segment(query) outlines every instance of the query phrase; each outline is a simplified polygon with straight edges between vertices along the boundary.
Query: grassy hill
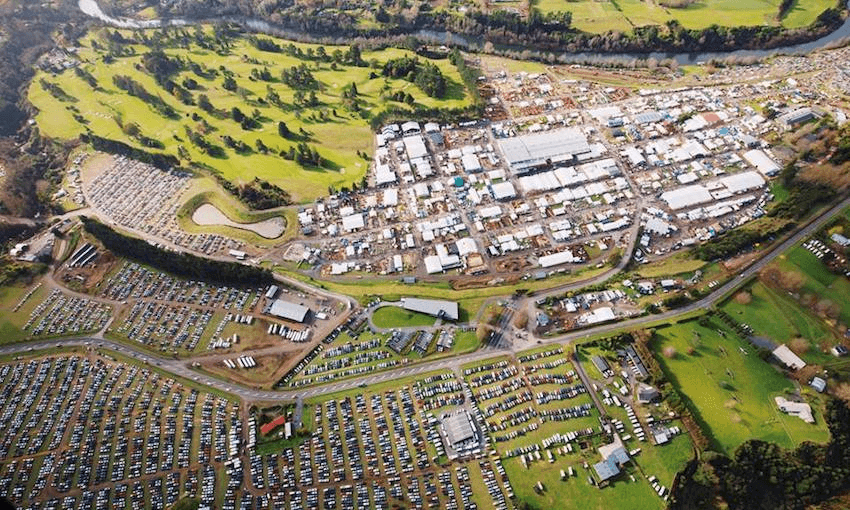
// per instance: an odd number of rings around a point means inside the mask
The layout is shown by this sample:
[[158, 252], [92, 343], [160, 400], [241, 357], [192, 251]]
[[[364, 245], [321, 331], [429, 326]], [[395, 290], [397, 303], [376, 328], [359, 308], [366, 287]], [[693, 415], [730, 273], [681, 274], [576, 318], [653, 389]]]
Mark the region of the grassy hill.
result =
[[[40, 72], [29, 87], [29, 99], [39, 110], [36, 120], [43, 134], [69, 140], [87, 131], [155, 152], [159, 151], [180, 157], [182, 165], [191, 162], [210, 169], [236, 184], [258, 177], [283, 187], [299, 203], [326, 194], [329, 186], [337, 188], [359, 182], [366, 173], [373, 148], [373, 136], [368, 120], [388, 108], [462, 108], [473, 104], [457, 70], [448, 59], [429, 60], [418, 56], [420, 63], [431, 62], [441, 71], [447, 85], [442, 97], [430, 97], [411, 81], [384, 77], [381, 70], [387, 61], [414, 54], [405, 50], [363, 51], [361, 65], [337, 63], [333, 57], [348, 51], [348, 47], [325, 47], [326, 60], [318, 60], [319, 45], [294, 44], [302, 56], [260, 50], [242, 36], [223, 39], [206, 27], [194, 35], [190, 29], [155, 33], [105, 30], [87, 35], [79, 49], [80, 71], [70, 70], [58, 75]], [[143, 64], [143, 55], [151, 51], [146, 38], [159, 41], [166, 56], [181, 64], [168, 78], [182, 90], [171, 94]], [[316, 150], [323, 160], [320, 166], [302, 165], [279, 154], [303, 143]], [[304, 64], [316, 83], [299, 90], [283, 82], [282, 72]], [[147, 102], [117, 87], [115, 76], [128, 78], [149, 94]], [[214, 155], [191, 141], [190, 132], [200, 134], [208, 143], [224, 150]], [[232, 117], [233, 107], [257, 121], [247, 130]], [[283, 121], [291, 134], [287, 139], [279, 135], [278, 123]], [[213, 108], [204, 110], [198, 105], [201, 94], [206, 96]], [[237, 151], [225, 144], [225, 135], [243, 147]], [[355, 101], [346, 95], [353, 83], [358, 91]], [[290, 46], [288, 41], [272, 40], [282, 47]], [[258, 147], [257, 140], [269, 150], [266, 154]], [[231, 77], [230, 89], [225, 88], [225, 78]], [[389, 97], [394, 95], [407, 101], [401, 103]], [[267, 71], [266, 80], [256, 77]], [[268, 99], [276, 94], [276, 105]]]

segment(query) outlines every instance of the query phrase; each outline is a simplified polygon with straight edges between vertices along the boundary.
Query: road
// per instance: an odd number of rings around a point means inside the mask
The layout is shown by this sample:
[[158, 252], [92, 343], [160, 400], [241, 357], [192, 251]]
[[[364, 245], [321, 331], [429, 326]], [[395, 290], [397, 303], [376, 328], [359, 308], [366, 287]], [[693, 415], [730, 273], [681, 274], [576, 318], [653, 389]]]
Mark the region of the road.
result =
[[[279, 391], [256, 390], [215, 378], [192, 370], [190, 360], [177, 360], [160, 357], [125, 344], [97, 338], [54, 339], [13, 344], [0, 347], [0, 354], [24, 353], [62, 346], [102, 346], [173, 374], [234, 395], [248, 401], [291, 401], [298, 397], [307, 398], [356, 388], [364, 385], [368, 386], [438, 370], [457, 370], [462, 365], [501, 355], [513, 354], [514, 348], [485, 348], [469, 354], [396, 368], [378, 373], [308, 388]], [[539, 344], [556, 343], [565, 343], [590, 336], [627, 328], [637, 328], [647, 323], [661, 321], [700, 309], [707, 309], [736, 288], [748, 278], [762, 269], [778, 256], [823, 226], [836, 214], [850, 206], [850, 197], [823, 213], [768, 253], [734, 279], [721, 286], [704, 298], [679, 309], [620, 322], [611, 323], [538, 340]]]

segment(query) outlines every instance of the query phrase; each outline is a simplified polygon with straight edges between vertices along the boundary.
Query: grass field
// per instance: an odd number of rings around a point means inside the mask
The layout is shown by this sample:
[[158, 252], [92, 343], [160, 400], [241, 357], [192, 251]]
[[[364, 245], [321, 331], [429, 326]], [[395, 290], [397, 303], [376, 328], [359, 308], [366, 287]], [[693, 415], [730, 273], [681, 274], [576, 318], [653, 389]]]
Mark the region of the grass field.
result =
[[779, 264], [781, 269], [802, 273], [805, 277], [805, 283], [800, 291], [801, 295], [807, 293], [814, 295], [821, 299], [827, 299], [838, 305], [840, 309], [838, 320], [845, 325], [850, 325], [850, 299], [845, 298], [850, 295], [850, 281], [844, 277], [830, 272], [826, 266], [810, 252], [799, 245], [782, 256]]
[[[643, 479], [634, 464], [626, 465], [625, 474], [617, 478], [611, 486], [601, 489], [589, 484], [587, 480], [588, 472], [582, 466], [582, 461], [586, 460], [591, 465], [600, 460], [595, 452], [584, 455], [576, 454], [558, 458], [551, 464], [545, 461], [534, 463], [530, 469], [525, 469], [518, 458], [503, 460], [503, 464], [507, 472], [518, 500], [527, 502], [534, 508], [598, 510], [661, 509], [665, 507], [664, 503], [657, 495], [647, 481]], [[560, 469], [566, 470], [571, 465], [578, 475], [564, 481], [560, 481]], [[544, 485], [545, 491], [540, 495], [536, 494], [533, 487], [538, 480]], [[630, 475], [634, 476], [635, 481], [631, 482]]]
[[[357, 155], [358, 150], [371, 155], [373, 136], [366, 119], [390, 104], [382, 95], [387, 91], [403, 91], [413, 96], [415, 104], [425, 107], [462, 107], [471, 103], [456, 69], [448, 60], [434, 60], [447, 80], [447, 91], [443, 99], [430, 98], [411, 82], [399, 79], [370, 78], [373, 68], [307, 62], [319, 85], [316, 93], [319, 105], [313, 108], [295, 105], [295, 91], [280, 81], [281, 71], [303, 63], [297, 58], [283, 54], [260, 51], [243, 39], [236, 39], [226, 56], [190, 43], [188, 48], [165, 48], [167, 55], [199, 63], [214, 76], [202, 77], [185, 68], [171, 77], [178, 85], [186, 78], [194, 78], [199, 85], [193, 96], [205, 94], [221, 115], [209, 115], [197, 106], [186, 106], [157, 84], [152, 76], [140, 70], [141, 55], [149, 51], [144, 45], [130, 45], [134, 55], [117, 57], [108, 66], [102, 63], [105, 49], [93, 49], [93, 42], [104, 48], [105, 42], [95, 33], [81, 39], [79, 54], [82, 66], [97, 80], [97, 90], [69, 70], [60, 79], [40, 72], [33, 81], [27, 97], [40, 110], [36, 119], [43, 133], [68, 140], [89, 129], [98, 135], [140, 145], [122, 131], [122, 125], [137, 122], [143, 135], [161, 141], [166, 153], [177, 155], [180, 145], [192, 161], [212, 169], [233, 182], [247, 182], [256, 176], [279, 185], [291, 193], [295, 201], [306, 202], [326, 193], [329, 186], [340, 187], [362, 180], [369, 163]], [[279, 157], [276, 153], [298, 143], [281, 138], [277, 131], [277, 121], [284, 121], [293, 134], [303, 128], [322, 157], [330, 162], [324, 169], [305, 168]], [[175, 109], [178, 115], [172, 118], [162, 116], [137, 97], [130, 96], [112, 84], [115, 75], [127, 75]], [[243, 155], [226, 148], [224, 157], [215, 159], [191, 143], [184, 134], [187, 127], [197, 131], [205, 130], [208, 141], [222, 146], [221, 135], [229, 135], [252, 148]], [[245, 131], [228, 116], [233, 107], [239, 107], [249, 114], [255, 108], [260, 114], [261, 127]], [[412, 54], [405, 50], [387, 49], [374, 52], [363, 51], [363, 59], [368, 62], [374, 59], [380, 65], [389, 59]], [[342, 97], [343, 89], [352, 83], [356, 84], [361, 105], [361, 112], [347, 110]], [[41, 78], [59, 85], [69, 98], [61, 102], [40, 85]], [[234, 92], [223, 89], [224, 69], [232, 72], [238, 87]], [[253, 79], [251, 70], [268, 68], [272, 76], [271, 83]], [[266, 101], [267, 86], [279, 95], [283, 105], [279, 108]], [[272, 150], [268, 155], [252, 149], [258, 139]], [[298, 44], [299, 48], [316, 50], [319, 46]], [[87, 124], [82, 124], [75, 119], [75, 110]], [[191, 114], [199, 114], [203, 121], [190, 119]], [[327, 53], [332, 54], [336, 47], [326, 47]], [[284, 47], [289, 42], [278, 40]]]
[[459, 354], [475, 351], [480, 345], [477, 335], [475, 331], [465, 331], [456, 333], [454, 345], [452, 349], [454, 353]]
[[667, 8], [657, 2], [645, 2], [638, 0], [594, 1], [540, 0], [534, 4], [544, 13], [568, 11], [572, 13], [572, 26], [587, 32], [598, 33], [610, 31], [631, 32], [634, 27], [649, 25], [663, 25], [672, 20], [677, 20], [684, 28], [703, 29], [715, 24], [721, 26], [747, 26], [780, 25], [787, 28], [798, 28], [812, 24], [819, 14], [828, 8], [834, 7], [835, 2], [828, 0], [796, 0], [787, 15], [780, 22], [776, 19], [780, 2], [776, 0], [701, 0], [682, 8]]
[[394, 306], [384, 306], [374, 311], [372, 317], [373, 322], [377, 327], [382, 328], [414, 327], [421, 326], [432, 326], [436, 320], [435, 318], [421, 313], [413, 312]]
[[746, 304], [741, 304], [732, 297], [720, 307], [732, 316], [736, 321], [750, 325], [757, 336], [764, 336], [778, 343], [786, 343], [795, 338], [802, 337], [809, 341], [811, 345], [809, 352], [803, 354], [803, 358], [809, 363], [818, 363], [831, 359], [829, 353], [825, 354], [818, 348], [822, 345], [827, 346], [827, 350], [834, 344], [836, 339], [830, 330], [822, 320], [803, 309], [789, 297], [760, 283], [756, 283], [748, 289], [752, 300]]
[[[641, 448], [642, 452], [635, 458], [635, 462], [639, 465], [644, 474], [648, 476], [655, 476], [663, 486], [670, 488], [676, 475], [694, 456], [692, 441], [686, 431], [675, 436], [666, 444], [658, 446], [652, 446], [645, 442], [640, 442], [633, 440], [627, 442], [628, 448]], [[684, 430], [681, 423], [674, 424]]]
[[[806, 395], [813, 407], [817, 424], [807, 424], [798, 418], [781, 414], [772, 399], [793, 390], [793, 384], [779, 371], [756, 355], [755, 349], [717, 321], [711, 320], [708, 327], [701, 327], [696, 320], [658, 329], [652, 346], [658, 354], [668, 347], [676, 349], [673, 357], [657, 356], [667, 377], [681, 392], [698, 419], [707, 426], [706, 435], [712, 439], [712, 447], [728, 455], [739, 445], [749, 439], [760, 439], [776, 443], [784, 447], [793, 447], [807, 440], [822, 442], [828, 441], [828, 434], [819, 403], [814, 396]], [[693, 354], [687, 354], [689, 347], [693, 349]]]
[[0, 287], [0, 344], [21, 341], [30, 335], [22, 329], [32, 312], [49, 294], [49, 290], [43, 286], [37, 289], [24, 303], [18, 311], [13, 310], [25, 295], [35, 286], [16, 285]]
[[680, 252], [665, 258], [659, 261], [641, 265], [634, 272], [644, 278], [653, 278], [665, 276], [673, 276], [685, 274], [689, 276], [697, 270], [702, 269], [708, 264], [704, 261], [692, 258], [688, 252]]

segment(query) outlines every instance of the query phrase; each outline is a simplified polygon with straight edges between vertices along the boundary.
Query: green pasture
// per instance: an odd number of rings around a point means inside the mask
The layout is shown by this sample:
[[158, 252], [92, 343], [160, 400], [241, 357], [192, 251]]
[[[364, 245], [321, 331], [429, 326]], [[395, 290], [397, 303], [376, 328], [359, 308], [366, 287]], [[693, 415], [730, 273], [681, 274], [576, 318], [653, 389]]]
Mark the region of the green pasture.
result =
[[704, 261], [693, 258], [687, 250], [674, 254], [661, 260], [640, 266], [635, 270], [636, 275], [646, 278], [653, 278], [686, 274], [689, 276], [697, 270], [703, 269], [708, 264]]
[[850, 324], [850, 299], [846, 299], [850, 294], [850, 280], [840, 275], [832, 273], [821, 261], [810, 252], [801, 246], [797, 246], [781, 257], [780, 264], [781, 269], [802, 273], [805, 277], [805, 282], [799, 293], [802, 295], [807, 293], [816, 296], [820, 299], [827, 299], [838, 305], [840, 309], [838, 320], [845, 325]]
[[424, 298], [454, 300], [459, 302], [460, 324], [474, 319], [476, 314], [487, 299], [504, 296], [521, 289], [529, 291], [541, 290], [568, 283], [590, 279], [609, 270], [609, 265], [601, 268], [592, 267], [580, 269], [572, 273], [560, 274], [541, 280], [528, 280], [509, 285], [490, 286], [479, 288], [456, 290], [449, 281], [433, 282], [418, 282], [413, 285], [402, 283], [395, 279], [385, 279], [374, 277], [367, 277], [354, 279], [320, 280], [296, 272], [290, 271], [283, 267], [276, 267], [275, 271], [315, 286], [354, 297], [362, 303], [367, 303], [375, 296], [379, 296], [386, 301], [397, 301], [402, 297], [413, 295]]
[[[748, 439], [759, 439], [776, 443], [784, 447], [793, 447], [804, 441], [825, 442], [829, 437], [817, 397], [807, 395], [815, 413], [816, 424], [808, 424], [797, 418], [780, 413], [773, 400], [775, 396], [784, 396], [795, 389], [792, 382], [773, 366], [759, 358], [754, 347], [737, 337], [735, 333], [713, 318], [707, 327], [702, 327], [695, 321], [659, 328], [653, 341], [653, 348], [667, 377], [689, 403], [698, 421], [706, 426], [705, 434], [712, 439], [712, 447], [728, 455], [739, 445]], [[661, 354], [669, 346], [676, 350], [672, 358]], [[689, 347], [693, 349], [692, 354], [688, 354]]]
[[640, 467], [642, 472], [647, 476], [655, 476], [661, 484], [669, 489], [672, 485], [674, 478], [694, 456], [693, 447], [690, 437], [680, 422], [675, 423], [683, 432], [675, 436], [667, 443], [663, 445], [651, 445], [647, 442], [640, 442], [634, 439], [627, 442], [628, 449], [641, 448], [641, 453], [634, 457], [635, 461]]
[[802, 355], [806, 361], [816, 363], [822, 361], [825, 355], [817, 348], [824, 343], [831, 347], [835, 341], [835, 337], [823, 321], [802, 308], [783, 292], [772, 289], [759, 282], [747, 289], [751, 296], [751, 301], [747, 304], [740, 304], [732, 297], [720, 306], [738, 322], [749, 324], [757, 336], [764, 336], [778, 343], [786, 343], [797, 337], [803, 337], [811, 343], [810, 351]]
[[409, 311], [395, 306], [384, 306], [374, 311], [372, 315], [372, 320], [375, 325], [380, 328], [393, 328], [408, 327], [431, 326], [435, 324], [436, 318], [421, 313]]
[[13, 285], [0, 287], [0, 344], [20, 341], [29, 336], [29, 332], [22, 329], [28, 320], [32, 312], [49, 294], [49, 289], [45, 286], [40, 287], [25, 302], [18, 311], [14, 311], [15, 307], [26, 294], [34, 285], [25, 286], [17, 284]]
[[631, 32], [636, 27], [651, 25], [664, 25], [674, 19], [687, 29], [703, 29], [713, 25], [730, 27], [739, 26], [771, 26], [780, 25], [787, 28], [799, 28], [812, 24], [824, 10], [835, 6], [835, 2], [828, 0], [796, 0], [790, 10], [782, 20], [777, 20], [780, 0], [698, 0], [682, 8], [666, 7], [659, 2], [648, 2], [636, 0], [573, 1], [560, 0], [540, 0], [534, 4], [544, 13], [568, 11], [572, 13], [572, 26], [580, 30], [592, 33], [602, 33], [610, 31]]
[[[523, 467], [519, 457], [502, 460], [517, 498], [520, 502], [527, 502], [531, 508], [547, 508], [593, 510], [662, 509], [665, 505], [632, 462], [626, 466], [625, 471], [608, 487], [601, 489], [589, 483], [587, 478], [592, 472], [592, 465], [600, 460], [598, 453], [594, 450], [583, 453], [572, 454], [565, 457], [557, 455], [554, 463], [548, 463], [543, 453], [543, 460], [535, 462], [527, 469]], [[576, 476], [561, 481], [560, 470], [568, 471], [570, 465], [575, 470]], [[545, 488], [542, 494], [537, 494], [533, 487], [539, 480]], [[590, 471], [583, 469], [585, 459], [591, 467]], [[630, 475], [634, 476], [635, 482], [631, 481]]]
[[[280, 81], [280, 71], [303, 63], [299, 58], [257, 50], [246, 39], [236, 39], [228, 55], [222, 55], [192, 44], [187, 48], [165, 48], [166, 54], [195, 62], [218, 74], [206, 79], [186, 69], [171, 77], [176, 84], [190, 77], [199, 82], [199, 89], [191, 92], [195, 99], [205, 93], [215, 108], [228, 115], [209, 115], [196, 106], [186, 106], [157, 84], [152, 76], [137, 67], [148, 48], [140, 45], [134, 46], [135, 55], [118, 57], [107, 65], [102, 62], [105, 50], [94, 50], [91, 43], [97, 39], [101, 48], [105, 45], [95, 32], [80, 40], [80, 65], [96, 78], [99, 90], [95, 90], [70, 70], [58, 77], [40, 71], [30, 86], [28, 98], [39, 111], [36, 119], [42, 132], [58, 138], [71, 139], [86, 131], [139, 146], [138, 142], [124, 134], [121, 125], [136, 121], [143, 135], [162, 141], [164, 152], [178, 156], [178, 146], [184, 147], [192, 161], [208, 168], [233, 182], [246, 182], [258, 177], [279, 185], [291, 193], [296, 202], [307, 202], [325, 194], [329, 186], [339, 188], [361, 180], [370, 163], [358, 156], [357, 151], [372, 155], [373, 137], [367, 119], [393, 103], [381, 97], [383, 91], [403, 91], [412, 95], [416, 104], [425, 107], [453, 108], [467, 106], [471, 101], [454, 66], [446, 59], [434, 61], [449, 82], [443, 99], [430, 98], [411, 82], [380, 77], [370, 79], [371, 68], [340, 65], [334, 71], [330, 64], [305, 61], [320, 84], [316, 94], [320, 104], [315, 107], [299, 107], [294, 102], [295, 91]], [[308, 136], [307, 143], [317, 148], [321, 156], [331, 162], [326, 168], [304, 168], [277, 155], [279, 151], [297, 145], [298, 141], [282, 139], [277, 132], [277, 121], [284, 121], [293, 134], [304, 128]], [[165, 118], [140, 99], [128, 95], [112, 83], [115, 75], [126, 75], [143, 85], [149, 93], [157, 95], [178, 112], [179, 118]], [[203, 123], [190, 118], [194, 112], [210, 125], [206, 140], [225, 148], [226, 157], [213, 158], [193, 145], [185, 134], [186, 126], [199, 132]], [[261, 128], [245, 131], [228, 116], [233, 107], [238, 107], [248, 116], [255, 108], [260, 112]], [[386, 49], [379, 51], [363, 51], [363, 59], [368, 62], [374, 59], [379, 65], [389, 59], [412, 54], [406, 50]], [[342, 92], [352, 82], [357, 85], [362, 112], [348, 111], [343, 103]], [[221, 135], [229, 135], [248, 144], [253, 150], [241, 155], [225, 147]], [[40, 79], [58, 84], [72, 100], [61, 102], [41, 87]], [[232, 92], [224, 89], [221, 68], [233, 72], [238, 88]], [[251, 79], [250, 72], [268, 67], [273, 77], [272, 83]], [[267, 86], [278, 93], [284, 105], [278, 107], [266, 102]], [[253, 149], [258, 138], [273, 151], [264, 155]], [[85, 125], [75, 120], [73, 108], [87, 121]], [[326, 46], [330, 55], [338, 47]], [[297, 44], [304, 49], [318, 45]]]

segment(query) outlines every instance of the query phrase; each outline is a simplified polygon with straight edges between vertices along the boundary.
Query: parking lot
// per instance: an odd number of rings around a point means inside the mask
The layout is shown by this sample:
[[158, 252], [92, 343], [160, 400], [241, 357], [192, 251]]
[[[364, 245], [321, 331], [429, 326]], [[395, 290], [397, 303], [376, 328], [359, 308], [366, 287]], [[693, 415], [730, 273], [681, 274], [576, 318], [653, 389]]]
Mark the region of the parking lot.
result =
[[223, 340], [225, 325], [238, 314], [251, 310], [259, 302], [261, 291], [255, 288], [238, 288], [184, 280], [145, 267], [133, 262], [124, 261], [115, 272], [100, 285], [100, 295], [127, 304], [128, 308], [121, 315], [114, 328], [115, 333], [131, 340], [146, 344], [164, 351], [194, 351], [209, 343]]
[[73, 355], [48, 357], [0, 365], [0, 412], [5, 425], [0, 445], [0, 492], [8, 496], [19, 508], [106, 509], [140, 509], [165, 508], [185, 496], [198, 497], [203, 504], [234, 508], [243, 490], [241, 469], [236, 461], [243, 443], [239, 406], [222, 398], [192, 389], [140, 366], [117, 362], [107, 357], [92, 354], [87, 356]]
[[43, 300], [34, 307], [23, 327], [24, 331], [33, 336], [51, 336], [72, 335], [97, 331], [104, 327], [109, 319], [111, 312], [111, 307], [90, 299], [67, 295], [58, 289], [52, 289]]
[[471, 396], [482, 415], [499, 452], [511, 456], [512, 450], [535, 443], [555, 433], [570, 430], [582, 430], [589, 427], [599, 431], [598, 413], [594, 408], [586, 389], [578, 377], [573, 366], [559, 346], [545, 351], [520, 356], [516, 362], [504, 359], [473, 365], [464, 369], [463, 375], [471, 391]]
[[487, 459], [447, 464], [441, 436], [437, 431], [437, 422], [420, 397], [434, 399], [438, 392], [460, 391], [460, 384], [452, 374], [425, 376], [413, 385], [373, 392], [367, 389], [360, 393], [315, 403], [312, 408], [312, 435], [298, 447], [283, 448], [282, 453], [253, 457], [251, 461], [251, 477], [255, 486], [264, 487], [271, 493], [272, 508], [391, 508], [398, 505], [422, 508], [507, 508], [505, 486], [510, 487], [506, 477], [498, 474], [497, 462]]
[[177, 223], [177, 212], [190, 185], [191, 174], [174, 171], [164, 171], [144, 163], [118, 156], [98, 175], [85, 185], [85, 191], [89, 204], [117, 224], [167, 241], [179, 246], [192, 249], [208, 255], [223, 254], [243, 247], [243, 243], [215, 234], [191, 234], [182, 230]]

